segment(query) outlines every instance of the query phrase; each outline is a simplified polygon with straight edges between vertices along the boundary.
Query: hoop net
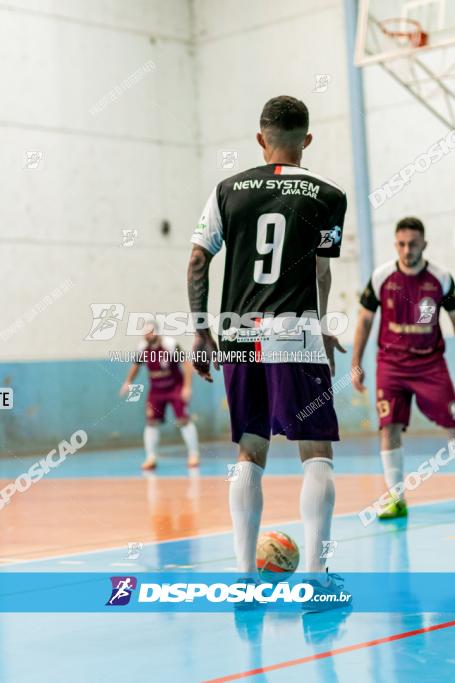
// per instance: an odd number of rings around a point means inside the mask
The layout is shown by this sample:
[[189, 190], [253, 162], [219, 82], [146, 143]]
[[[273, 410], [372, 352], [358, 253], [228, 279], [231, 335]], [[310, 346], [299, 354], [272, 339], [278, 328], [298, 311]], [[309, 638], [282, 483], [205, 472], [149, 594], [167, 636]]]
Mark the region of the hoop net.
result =
[[390, 18], [378, 22], [379, 27], [385, 36], [397, 40], [398, 44], [411, 46], [415, 48], [420, 47], [425, 47], [428, 43], [428, 34], [422, 28], [419, 22], [416, 20], [405, 18]]

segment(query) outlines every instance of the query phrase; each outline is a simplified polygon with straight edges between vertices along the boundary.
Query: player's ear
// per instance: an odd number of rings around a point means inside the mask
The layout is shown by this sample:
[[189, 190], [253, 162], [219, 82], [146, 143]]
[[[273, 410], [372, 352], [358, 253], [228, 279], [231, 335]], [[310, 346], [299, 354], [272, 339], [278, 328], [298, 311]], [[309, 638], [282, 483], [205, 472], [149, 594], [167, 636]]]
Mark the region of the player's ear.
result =
[[310, 145], [313, 139], [313, 137], [311, 133], [308, 133], [305, 138], [303, 145], [303, 149], [304, 149]]
[[259, 145], [260, 145], [264, 150], [266, 146], [263, 134], [260, 132], [259, 131], [256, 135], [256, 139]]
[[423, 245], [422, 251], [424, 251], [426, 249], [427, 245], [427, 241], [424, 240]]

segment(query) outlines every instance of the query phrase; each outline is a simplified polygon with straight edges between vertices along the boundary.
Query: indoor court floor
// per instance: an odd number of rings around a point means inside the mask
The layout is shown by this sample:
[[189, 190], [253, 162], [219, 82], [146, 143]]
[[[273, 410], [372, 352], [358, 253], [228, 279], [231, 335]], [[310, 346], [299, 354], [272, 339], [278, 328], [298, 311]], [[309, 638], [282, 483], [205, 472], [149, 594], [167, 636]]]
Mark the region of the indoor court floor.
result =
[[[230, 613], [4, 614], [0, 615], [0, 680], [4, 683], [220, 683], [226, 681], [332, 683], [409, 683], [418, 677], [420, 683], [451, 679], [455, 658], [455, 613], [365, 613], [337, 610], [322, 615], [255, 611]], [[142, 449], [76, 453], [24, 494], [17, 494], [1, 514], [1, 571], [6, 572], [107, 572], [115, 576], [155, 571], [218, 572], [235, 570], [228, 506], [227, 464], [235, 462], [235, 448], [230, 444], [204, 444], [200, 471], [187, 471], [183, 447], [164, 447], [157, 473], [141, 473]], [[337, 476], [337, 497], [332, 537], [339, 542], [329, 567], [334, 572], [418, 572], [455, 571], [455, 467], [452, 462], [409, 495], [410, 518], [362, 526], [357, 513], [384, 492], [376, 438], [354, 438], [335, 444], [335, 469]], [[272, 445], [264, 484], [265, 500], [263, 528], [277, 528], [291, 535], [302, 547], [303, 531], [297, 508], [302, 475], [295, 446], [277, 438]], [[447, 444], [441, 437], [407, 437], [405, 444], [407, 473]], [[1, 460], [0, 488], [24, 471], [36, 460], [36, 455]], [[132, 559], [128, 550], [129, 543], [143, 543], [139, 556]]]

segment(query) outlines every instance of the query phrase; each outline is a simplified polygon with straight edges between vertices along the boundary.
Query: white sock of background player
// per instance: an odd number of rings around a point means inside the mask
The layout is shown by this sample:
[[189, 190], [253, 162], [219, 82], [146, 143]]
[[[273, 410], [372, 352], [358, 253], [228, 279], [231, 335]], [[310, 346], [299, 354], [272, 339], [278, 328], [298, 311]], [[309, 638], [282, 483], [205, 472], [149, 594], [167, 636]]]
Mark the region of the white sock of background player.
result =
[[[404, 455], [403, 446], [388, 450], [380, 450], [381, 458], [384, 472], [384, 476], [387, 487], [390, 489], [400, 482], [403, 482], [404, 472], [403, 474], [404, 464]], [[402, 492], [398, 497], [403, 500], [404, 496]]]
[[160, 437], [160, 430], [158, 426], [152, 425], [146, 425], [144, 429], [143, 438], [146, 455], [148, 461], [156, 461], [157, 455], [156, 450], [159, 443]]
[[301, 514], [304, 525], [305, 547], [305, 558], [306, 572], [325, 572], [325, 559], [321, 558], [324, 548], [323, 541], [330, 541], [331, 523], [335, 498], [335, 488], [332, 462], [329, 458], [321, 457], [313, 457], [303, 462], [304, 474], [304, 479], [301, 491], [300, 504]]
[[180, 427], [181, 434], [190, 455], [197, 456], [199, 455], [199, 451], [198, 434], [195, 424], [192, 422], [188, 422], [187, 424]]
[[230, 483], [229, 500], [230, 511], [233, 525], [235, 550], [238, 572], [256, 573], [256, 548], [263, 506], [262, 479], [264, 470], [260, 466], [248, 461], [242, 461], [237, 464]]

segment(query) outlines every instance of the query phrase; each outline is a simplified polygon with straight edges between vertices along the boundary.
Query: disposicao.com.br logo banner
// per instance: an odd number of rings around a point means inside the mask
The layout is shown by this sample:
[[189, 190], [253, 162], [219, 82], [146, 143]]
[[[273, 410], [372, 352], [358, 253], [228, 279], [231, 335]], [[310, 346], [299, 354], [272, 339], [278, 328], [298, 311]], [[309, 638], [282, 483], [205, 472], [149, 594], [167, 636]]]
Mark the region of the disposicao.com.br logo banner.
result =
[[[260, 607], [276, 611], [299, 611], [317, 605], [318, 597], [317, 581], [325, 582], [324, 575], [298, 573], [277, 584], [247, 580], [234, 573], [217, 573], [161, 572], [114, 576], [106, 573], [62, 572], [56, 573], [2, 572], [0, 586], [0, 612], [104, 612], [117, 613], [140, 612], [229, 612], [243, 606]], [[455, 581], [452, 573], [345, 573], [343, 589], [336, 594], [340, 609], [349, 601], [343, 596], [352, 596], [352, 610], [359, 612], [455, 612]]]

